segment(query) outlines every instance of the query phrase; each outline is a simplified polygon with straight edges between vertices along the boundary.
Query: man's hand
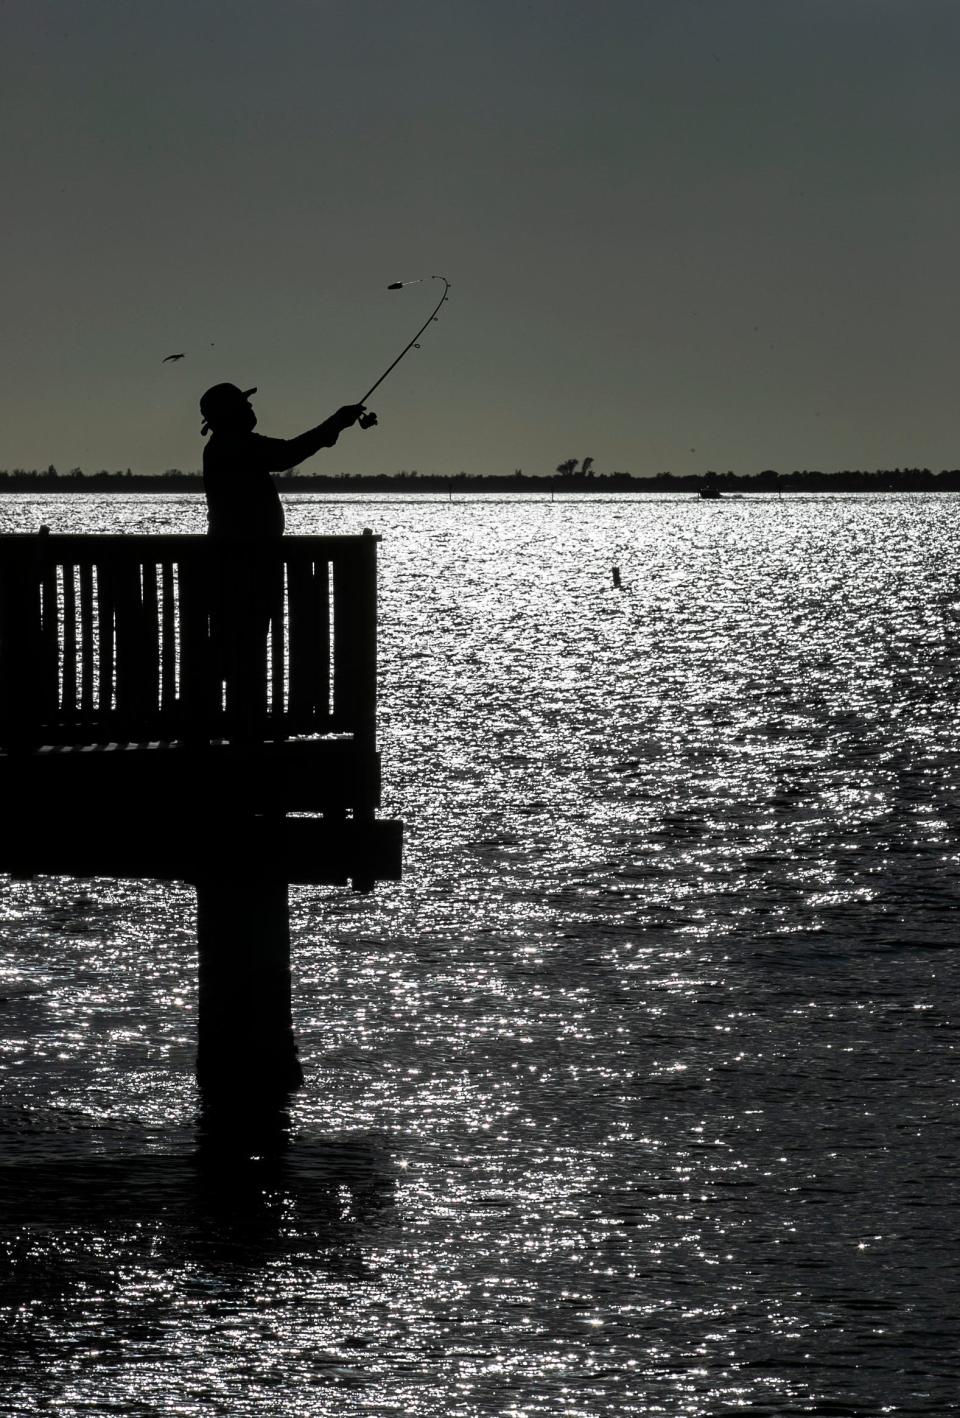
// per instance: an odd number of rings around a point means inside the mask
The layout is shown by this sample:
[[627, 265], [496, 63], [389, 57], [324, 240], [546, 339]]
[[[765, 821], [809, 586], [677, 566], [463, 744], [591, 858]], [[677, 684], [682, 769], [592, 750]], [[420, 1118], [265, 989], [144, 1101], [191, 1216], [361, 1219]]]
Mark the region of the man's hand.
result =
[[343, 429], [351, 426], [360, 421], [365, 411], [365, 405], [361, 404], [342, 406], [334, 416], [334, 421]]

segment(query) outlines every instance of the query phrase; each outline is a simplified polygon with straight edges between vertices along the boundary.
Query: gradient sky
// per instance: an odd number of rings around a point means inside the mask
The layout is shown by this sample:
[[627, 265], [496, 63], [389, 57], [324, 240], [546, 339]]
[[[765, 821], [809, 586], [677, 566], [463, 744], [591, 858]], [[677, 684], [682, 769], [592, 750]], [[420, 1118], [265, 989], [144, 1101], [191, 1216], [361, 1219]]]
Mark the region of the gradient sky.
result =
[[428, 314], [433, 286], [387, 294], [386, 283], [442, 271], [454, 285], [443, 315], [372, 400], [380, 428], [350, 431], [309, 466], [327, 472], [544, 473], [566, 457], [592, 455], [598, 469], [635, 472], [960, 465], [955, 387], [960, 213], [960, 5], [954, 0], [161, 0], [157, 0], [0, 0], [0, 89], [4, 272], [0, 467], [194, 469], [202, 461], [197, 396], [218, 379], [259, 386], [260, 431], [288, 437], [361, 396]]

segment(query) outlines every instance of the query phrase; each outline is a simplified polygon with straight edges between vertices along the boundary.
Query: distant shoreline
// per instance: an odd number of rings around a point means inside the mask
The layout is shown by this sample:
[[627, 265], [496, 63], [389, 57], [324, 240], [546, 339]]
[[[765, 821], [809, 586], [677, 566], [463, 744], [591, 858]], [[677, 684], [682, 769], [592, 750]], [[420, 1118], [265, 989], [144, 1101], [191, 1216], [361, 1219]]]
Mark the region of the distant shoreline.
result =
[[[280, 492], [322, 494], [388, 493], [442, 495], [464, 493], [592, 494], [697, 492], [705, 488], [714, 488], [723, 495], [748, 493], [770, 495], [817, 492], [960, 492], [960, 470], [898, 469], [873, 471], [845, 470], [829, 473], [809, 469], [782, 474], [770, 469], [755, 475], [714, 474], [674, 476], [670, 473], [641, 478], [627, 473], [543, 476], [473, 476], [462, 474], [451, 478], [405, 473], [390, 475], [331, 475], [278, 474], [275, 479]], [[174, 471], [157, 475], [100, 472], [93, 474], [17, 470], [0, 472], [0, 494], [49, 493], [202, 493], [202, 474]]]

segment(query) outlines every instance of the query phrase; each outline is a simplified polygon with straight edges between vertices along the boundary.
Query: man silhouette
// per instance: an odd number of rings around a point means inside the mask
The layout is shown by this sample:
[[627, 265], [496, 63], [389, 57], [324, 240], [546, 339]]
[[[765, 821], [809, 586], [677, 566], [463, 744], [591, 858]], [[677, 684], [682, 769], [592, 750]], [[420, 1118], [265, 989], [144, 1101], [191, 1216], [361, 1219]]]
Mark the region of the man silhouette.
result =
[[207, 501], [209, 534], [218, 537], [276, 537], [284, 533], [284, 515], [279, 495], [269, 474], [295, 467], [322, 448], [335, 446], [341, 431], [359, 421], [364, 413], [364, 405], [345, 405], [323, 423], [290, 440], [268, 438], [254, 432], [258, 420], [249, 400], [256, 388], [243, 391], [231, 383], [220, 383], [205, 391], [199, 403], [204, 422], [203, 431], [212, 433], [203, 451], [203, 478]]
[[268, 438], [254, 432], [258, 420], [248, 399], [257, 389], [242, 390], [234, 384], [221, 383], [207, 390], [199, 401], [204, 427], [212, 436], [204, 448], [203, 473], [210, 535], [221, 542], [214, 575], [210, 617], [210, 637], [216, 676], [226, 683], [226, 707], [232, 735], [256, 740], [265, 730], [267, 657], [270, 623], [282, 620], [283, 569], [272, 548], [284, 532], [284, 513], [271, 473], [292, 468], [324, 447], [333, 447], [341, 431], [362, 419], [364, 405], [345, 406], [320, 425], [290, 440]]

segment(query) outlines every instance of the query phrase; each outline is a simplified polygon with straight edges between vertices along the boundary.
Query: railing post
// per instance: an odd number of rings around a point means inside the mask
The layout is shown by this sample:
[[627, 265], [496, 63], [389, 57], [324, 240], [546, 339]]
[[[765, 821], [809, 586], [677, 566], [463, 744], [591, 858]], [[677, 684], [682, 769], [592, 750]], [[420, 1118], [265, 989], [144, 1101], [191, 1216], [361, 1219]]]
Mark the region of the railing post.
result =
[[351, 545], [348, 552], [336, 561], [334, 568], [334, 710], [338, 727], [348, 725], [355, 735], [359, 750], [373, 752], [375, 744], [376, 702], [376, 630], [377, 618], [376, 587], [376, 538], [368, 534]]
[[367, 530], [357, 545], [360, 570], [357, 616], [358, 650], [357, 681], [357, 744], [371, 753], [375, 750], [376, 733], [377, 681], [377, 545], [378, 539]]
[[40, 722], [38, 697], [39, 671], [41, 663], [41, 626], [40, 583], [36, 543], [25, 537], [20, 543], [5, 543], [0, 568], [0, 729], [4, 744], [14, 748], [29, 748], [38, 741]]

